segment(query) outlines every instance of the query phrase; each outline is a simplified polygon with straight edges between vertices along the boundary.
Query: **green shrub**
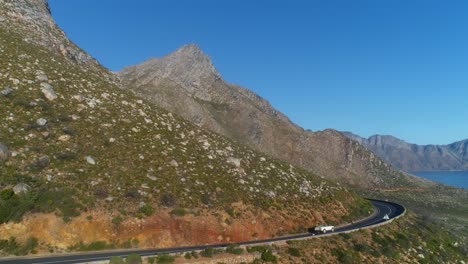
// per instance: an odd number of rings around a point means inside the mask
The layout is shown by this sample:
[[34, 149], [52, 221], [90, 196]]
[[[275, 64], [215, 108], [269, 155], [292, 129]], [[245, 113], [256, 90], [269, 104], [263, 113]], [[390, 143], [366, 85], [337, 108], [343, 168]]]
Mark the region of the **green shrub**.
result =
[[261, 257], [261, 261], [262, 260], [266, 262], [271, 262], [276, 263], [277, 261], [277, 257], [273, 254], [271, 250], [266, 250], [262, 253]]
[[192, 257], [195, 257], [193, 258], [198, 259], [199, 257], [199, 256], [198, 252], [194, 251], [191, 252]]
[[239, 247], [240, 246], [236, 244], [232, 244], [230, 245], [226, 248], [226, 252], [232, 254], [239, 255], [243, 253], [244, 251], [243, 249]]
[[13, 198], [14, 192], [12, 189], [5, 189], [0, 192], [0, 198], [3, 200], [9, 200], [12, 196]]
[[184, 254], [184, 258], [189, 260], [190, 259], [192, 258], [192, 254], [191, 254], [188, 252]]
[[170, 212], [172, 215], [179, 216], [181, 217], [186, 215], [187, 213], [185, 209], [183, 208], [178, 208], [174, 209]]
[[0, 251], [2, 251], [8, 254], [11, 254], [19, 256], [22, 255], [26, 255], [30, 253], [36, 253], [35, 249], [38, 245], [38, 241], [37, 238], [33, 237], [29, 238], [24, 245], [22, 245], [16, 241], [16, 238], [12, 237], [8, 240], [0, 240]]
[[156, 262], [156, 258], [154, 257], [148, 257], [148, 263], [150, 264], [154, 264]]
[[151, 216], [155, 211], [153, 207], [149, 205], [144, 205], [144, 206], [140, 208], [140, 212], [142, 213], [146, 216]]
[[175, 257], [168, 255], [161, 255], [157, 256], [157, 263], [166, 264], [173, 263], [175, 261]]
[[114, 224], [114, 226], [119, 227], [123, 220], [123, 218], [119, 215], [115, 217], [112, 220], [112, 224]]
[[125, 264], [124, 260], [120, 257], [114, 256], [116, 257], [112, 257], [110, 260], [109, 264]]
[[199, 254], [203, 257], [211, 257], [209, 258], [213, 257], [214, 253], [214, 249], [212, 248], [208, 248], [204, 250]]
[[140, 256], [137, 254], [130, 254], [126, 259], [126, 264], [142, 264], [142, 260], [141, 256]]
[[301, 255], [301, 253], [299, 249], [298, 248], [290, 247], [288, 249], [288, 254], [295, 257], [300, 257]]

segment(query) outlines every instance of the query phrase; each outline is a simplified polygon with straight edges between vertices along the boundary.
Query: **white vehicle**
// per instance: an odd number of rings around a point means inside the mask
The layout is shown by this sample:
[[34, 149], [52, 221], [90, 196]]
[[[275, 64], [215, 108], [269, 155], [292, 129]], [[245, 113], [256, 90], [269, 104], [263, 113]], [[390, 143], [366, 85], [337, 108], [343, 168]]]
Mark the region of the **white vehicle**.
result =
[[324, 233], [331, 231], [332, 233], [334, 230], [334, 226], [332, 226], [320, 225], [322, 226], [318, 226], [314, 228], [314, 231]]

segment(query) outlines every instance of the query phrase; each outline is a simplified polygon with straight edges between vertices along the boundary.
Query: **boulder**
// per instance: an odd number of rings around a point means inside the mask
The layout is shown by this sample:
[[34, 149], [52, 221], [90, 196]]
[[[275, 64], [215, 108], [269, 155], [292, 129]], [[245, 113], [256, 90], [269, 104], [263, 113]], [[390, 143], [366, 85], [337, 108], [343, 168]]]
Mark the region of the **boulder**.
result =
[[0, 93], [2, 96], [6, 96], [10, 95], [13, 91], [14, 90], [9, 87], [6, 88], [0, 91]]
[[0, 162], [3, 162], [7, 160], [9, 155], [9, 151], [7, 146], [1, 143], [0, 144]]
[[236, 158], [232, 157], [230, 157], [227, 159], [227, 163], [228, 163], [236, 167], [240, 167], [241, 165], [241, 159]]
[[36, 120], [36, 124], [39, 126], [44, 126], [46, 125], [48, 121], [47, 120], [43, 118], [40, 118]]
[[30, 191], [31, 189], [32, 188], [28, 185], [23, 183], [20, 183], [16, 185], [13, 188], [13, 190], [15, 194], [26, 193]]
[[174, 160], [172, 160], [172, 162], [171, 160], [169, 164], [174, 167], [178, 167], [178, 162]]
[[44, 95], [49, 101], [53, 101], [53, 100], [57, 99], [57, 95], [54, 90], [52, 86], [50, 84], [46, 83], [41, 83], [41, 91]]
[[96, 163], [95, 159], [93, 157], [89, 156], [88, 156], [85, 158], [87, 162], [88, 163], [92, 165], [95, 165]]
[[36, 77], [37, 80], [43, 82], [49, 81], [48, 80], [48, 79], [47, 75], [41, 73], [40, 75], [39, 73]]

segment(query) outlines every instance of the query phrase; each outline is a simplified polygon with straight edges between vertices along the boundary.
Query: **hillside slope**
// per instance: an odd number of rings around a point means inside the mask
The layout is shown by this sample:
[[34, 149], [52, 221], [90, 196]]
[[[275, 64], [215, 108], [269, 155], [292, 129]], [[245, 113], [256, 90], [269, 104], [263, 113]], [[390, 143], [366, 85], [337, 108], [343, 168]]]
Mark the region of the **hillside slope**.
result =
[[39, 245], [39, 250], [46, 252], [58, 252], [71, 249], [83, 250], [133, 246], [148, 247], [177, 246], [264, 238], [295, 231], [323, 222], [342, 223], [371, 213], [368, 202], [339, 185], [302, 169], [268, 157], [215, 133], [202, 129], [119, 88], [113, 82], [110, 73], [92, 60], [77, 61], [51, 47], [49, 42], [29, 41], [29, 37], [36, 34], [39, 41], [44, 35], [56, 36], [62, 34], [54, 24], [42, 32], [36, 31], [37, 26], [54, 22], [50, 19], [35, 20], [50, 15], [46, 1], [0, 1], [0, 118], [0, 232], [0, 254], [26, 254]]
[[345, 135], [363, 145], [388, 163], [401, 170], [410, 172], [413, 171], [439, 171], [462, 170], [468, 170], [468, 140], [464, 140], [446, 145], [423, 145], [411, 144], [392, 136], [375, 135], [366, 139], [349, 132], [344, 132]]

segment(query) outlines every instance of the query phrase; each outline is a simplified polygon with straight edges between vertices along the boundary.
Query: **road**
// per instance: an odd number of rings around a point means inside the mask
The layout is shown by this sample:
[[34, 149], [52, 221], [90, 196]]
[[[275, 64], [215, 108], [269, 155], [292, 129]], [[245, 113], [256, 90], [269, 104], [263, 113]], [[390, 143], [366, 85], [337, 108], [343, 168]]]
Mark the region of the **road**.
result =
[[[120, 250], [101, 252], [95, 252], [77, 253], [64, 255], [48, 256], [41, 256], [9, 258], [0, 258], [0, 264], [65, 264], [89, 262], [107, 260], [114, 256], [118, 256], [125, 257], [131, 254], [135, 253], [141, 256], [147, 256], [166, 253], [179, 253], [199, 250], [203, 250], [210, 247], [215, 248], [220, 248], [228, 246], [230, 244], [214, 244], [209, 245], [162, 249]], [[304, 239], [331, 235], [354, 231], [364, 228], [368, 228], [378, 226], [400, 216], [405, 213], [405, 208], [398, 204], [390, 202], [370, 199], [374, 206], [375, 210], [374, 214], [370, 217], [346, 226], [336, 227], [334, 232], [329, 232], [325, 234], [306, 233], [286, 236], [269, 239], [243, 242], [238, 244], [242, 246], [247, 246], [257, 244], [268, 244], [278, 242], [282, 242], [290, 240]], [[382, 219], [387, 213], [389, 220]]]

